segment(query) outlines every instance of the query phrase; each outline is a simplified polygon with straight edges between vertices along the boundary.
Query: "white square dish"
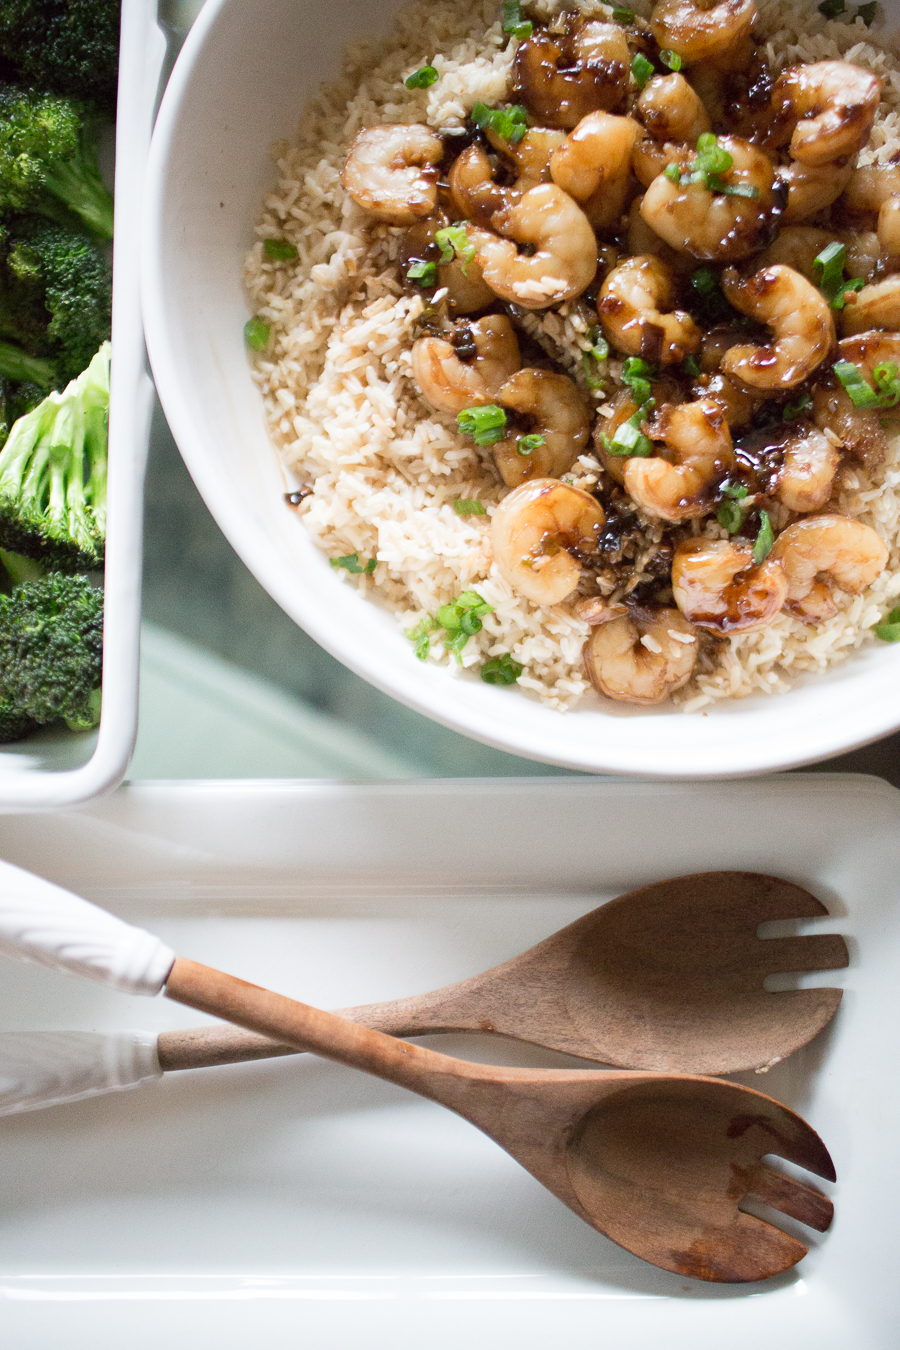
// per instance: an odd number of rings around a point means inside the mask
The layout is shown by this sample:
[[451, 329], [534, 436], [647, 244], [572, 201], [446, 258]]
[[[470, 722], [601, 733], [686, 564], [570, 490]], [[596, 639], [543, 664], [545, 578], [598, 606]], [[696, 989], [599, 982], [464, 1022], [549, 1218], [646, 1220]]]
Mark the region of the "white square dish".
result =
[[[147, 1088], [0, 1120], [0, 1327], [8, 1350], [158, 1345], [313, 1347], [317, 1350], [455, 1350], [463, 1336], [471, 1346], [603, 1343], [618, 1350], [787, 1347], [813, 1350], [896, 1350], [897, 1175], [893, 1152], [900, 1125], [900, 1082], [896, 1070], [896, 954], [900, 946], [900, 794], [878, 779], [822, 775], [713, 786], [564, 781], [426, 783], [359, 787], [294, 783], [139, 785], [67, 815], [0, 818], [0, 854], [150, 928], [179, 951], [324, 1007], [398, 996], [469, 975], [527, 947], [618, 892], [664, 876], [711, 868], [765, 869], [809, 886], [832, 911], [815, 931], [841, 931], [851, 940], [851, 968], [804, 979], [846, 985], [835, 1024], [812, 1045], [752, 1084], [798, 1108], [827, 1141], [837, 1168], [835, 1225], [823, 1239], [802, 1231], [812, 1250], [794, 1273], [757, 1286], [711, 1286], [657, 1272], [586, 1228], [484, 1136], [440, 1108], [312, 1056], [169, 1076]], [[141, 1002], [49, 972], [2, 962], [0, 1028], [151, 1029], [190, 1024], [196, 1016], [163, 1000]], [[499, 1063], [575, 1063], [509, 1042], [455, 1037], [437, 1042], [450, 1051]]]

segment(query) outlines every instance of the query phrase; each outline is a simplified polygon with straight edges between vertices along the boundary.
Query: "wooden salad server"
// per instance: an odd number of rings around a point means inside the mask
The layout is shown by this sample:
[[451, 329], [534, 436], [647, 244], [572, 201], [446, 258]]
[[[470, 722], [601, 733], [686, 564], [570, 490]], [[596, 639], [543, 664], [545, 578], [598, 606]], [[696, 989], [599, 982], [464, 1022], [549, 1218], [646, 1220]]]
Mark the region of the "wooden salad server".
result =
[[823, 1193], [763, 1160], [773, 1154], [832, 1181], [835, 1171], [823, 1142], [799, 1116], [759, 1092], [717, 1079], [642, 1071], [534, 1070], [472, 1064], [435, 1053], [254, 986], [176, 955], [150, 934], [33, 875], [0, 862], [0, 952], [100, 981], [124, 992], [167, 997], [260, 1034], [359, 1069], [406, 1088], [455, 1111], [491, 1137], [584, 1221], [642, 1259], [678, 1274], [717, 1282], [745, 1282], [769, 1278], [794, 1266], [808, 1251], [802, 1241], [738, 1207], [748, 1198], [824, 1232], [831, 1222], [832, 1204]]

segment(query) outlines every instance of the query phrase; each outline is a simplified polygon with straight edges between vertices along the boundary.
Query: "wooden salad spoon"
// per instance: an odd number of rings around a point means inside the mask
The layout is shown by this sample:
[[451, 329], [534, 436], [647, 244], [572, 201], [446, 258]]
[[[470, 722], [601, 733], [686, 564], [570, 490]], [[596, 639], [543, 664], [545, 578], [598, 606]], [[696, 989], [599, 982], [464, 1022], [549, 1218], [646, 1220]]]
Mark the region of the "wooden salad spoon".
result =
[[[762, 983], [768, 974], [843, 968], [850, 960], [845, 940], [835, 933], [761, 940], [756, 934], [761, 922], [827, 915], [826, 907], [805, 889], [777, 877], [740, 871], [715, 871], [662, 881], [625, 894], [592, 911], [527, 951], [479, 975], [421, 996], [340, 1010], [340, 1017], [398, 1037], [450, 1032], [492, 1032], [590, 1060], [621, 1067], [715, 1075], [771, 1067], [811, 1040], [834, 1016], [843, 994], [837, 987], [768, 992]], [[158, 1040], [159, 1065], [165, 1072], [296, 1053], [290, 1049], [227, 1025], [163, 1033]]]
[[172, 1000], [401, 1085], [460, 1114], [492, 1138], [585, 1222], [640, 1258], [678, 1274], [721, 1283], [763, 1280], [793, 1267], [808, 1251], [800, 1240], [738, 1206], [749, 1198], [824, 1232], [832, 1218], [832, 1204], [824, 1194], [763, 1160], [773, 1154], [833, 1181], [831, 1157], [815, 1132], [799, 1116], [759, 1092], [717, 1079], [639, 1071], [531, 1070], [466, 1063], [390, 1037], [177, 956], [157, 939], [42, 879], [0, 862], [0, 951], [93, 979], [126, 992], [153, 995], [163, 992]]

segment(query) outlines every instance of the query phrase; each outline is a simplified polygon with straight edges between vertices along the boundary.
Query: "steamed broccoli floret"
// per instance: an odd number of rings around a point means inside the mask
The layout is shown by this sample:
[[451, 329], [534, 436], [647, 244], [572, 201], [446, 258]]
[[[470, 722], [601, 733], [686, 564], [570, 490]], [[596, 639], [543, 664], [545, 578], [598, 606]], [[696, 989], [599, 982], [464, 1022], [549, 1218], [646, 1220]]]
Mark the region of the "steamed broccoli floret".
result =
[[104, 343], [86, 370], [61, 393], [54, 392], [14, 424], [0, 455], [0, 546], [66, 572], [89, 570], [102, 565], [105, 538], [108, 415], [109, 396], [109, 345]]
[[11, 595], [0, 597], [0, 739], [18, 739], [35, 725], [45, 724], [62, 717], [73, 730], [88, 729], [98, 723], [102, 657], [103, 593], [93, 588], [86, 577], [50, 574], [43, 578], [17, 586]]
[[95, 102], [104, 111], [110, 114], [115, 110], [120, 12], [120, 0], [0, 0], [0, 52], [17, 70], [22, 78], [48, 90]]
[[[39, 297], [49, 318], [44, 340], [51, 345], [48, 354], [56, 363], [59, 383], [72, 378], [85, 369], [100, 345], [109, 338], [111, 326], [111, 272], [108, 264], [86, 235], [43, 220], [25, 219], [10, 227], [7, 267], [13, 288], [18, 285], [35, 299]], [[41, 383], [35, 374], [17, 376]]]
[[37, 211], [53, 219], [66, 221], [72, 212], [96, 235], [106, 240], [113, 236], [113, 200], [101, 178], [97, 154], [98, 127], [83, 105], [66, 97], [0, 84], [0, 208], [16, 211]]

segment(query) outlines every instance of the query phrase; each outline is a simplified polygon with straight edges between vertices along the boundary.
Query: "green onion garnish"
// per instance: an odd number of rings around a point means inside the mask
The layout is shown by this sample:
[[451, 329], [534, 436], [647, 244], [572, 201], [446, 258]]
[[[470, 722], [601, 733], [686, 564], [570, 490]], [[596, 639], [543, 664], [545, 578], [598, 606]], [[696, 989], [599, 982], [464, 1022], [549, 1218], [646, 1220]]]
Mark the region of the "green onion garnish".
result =
[[794, 420], [803, 412], [811, 406], [812, 400], [810, 393], [805, 390], [796, 401], [791, 403], [785, 404], [783, 411], [784, 420]]
[[641, 423], [652, 409], [652, 399], [619, 426], [611, 439], [604, 437], [604, 444], [609, 454], [618, 457], [648, 457], [653, 455], [653, 445], [650, 439], [640, 431]]
[[689, 354], [681, 363], [686, 374], [693, 378], [698, 377], [701, 373], [700, 366], [695, 356]]
[[296, 247], [287, 241], [269, 238], [264, 241], [264, 252], [267, 259], [278, 261], [289, 261], [298, 258], [298, 251]]
[[467, 222], [457, 222], [453, 225], [437, 230], [435, 236], [435, 242], [441, 251], [440, 264], [446, 264], [452, 261], [455, 257], [459, 257], [462, 264], [462, 270], [465, 275], [468, 264], [474, 257], [476, 252], [474, 243], [470, 241], [465, 228]]
[[719, 276], [710, 268], [702, 267], [695, 270], [691, 276], [691, 283], [695, 290], [705, 299], [711, 298], [720, 288]]
[[742, 484], [728, 484], [721, 489], [727, 500], [721, 504], [717, 512], [717, 522], [731, 534], [736, 534], [743, 524], [744, 514], [740, 502], [749, 495], [747, 487]]
[[760, 195], [758, 187], [746, 183], [726, 184], [721, 176], [733, 167], [733, 156], [720, 145], [714, 133], [702, 133], [697, 142], [697, 154], [687, 170], [682, 170], [677, 163], [669, 163], [663, 171], [665, 178], [681, 187], [700, 183], [712, 193], [755, 199]]
[[857, 6], [856, 16], [863, 19], [865, 26], [869, 27], [876, 18], [877, 8], [876, 0], [870, 0], [870, 2]]
[[660, 52], [660, 60], [667, 68], [676, 73], [682, 69], [682, 58], [677, 52], [670, 50], [664, 50]]
[[828, 19], [832, 19], [844, 13], [846, 8], [846, 0], [823, 0], [818, 6], [818, 12]]
[[760, 513], [760, 528], [753, 549], [753, 561], [757, 566], [761, 564], [769, 554], [774, 544], [774, 534], [768, 513], [764, 509]]
[[404, 82], [407, 89], [423, 89], [429, 87], [438, 81], [439, 75], [436, 69], [430, 65], [425, 65], [408, 76]]
[[484, 663], [480, 670], [481, 679], [490, 685], [510, 686], [516, 682], [523, 672], [524, 667], [508, 653], [504, 653], [502, 656], [494, 658]]
[[351, 574], [363, 574], [370, 575], [374, 573], [378, 562], [374, 557], [364, 565], [360, 563], [358, 552], [354, 552], [340, 557], [328, 559], [332, 568], [345, 570]]
[[478, 446], [489, 446], [503, 439], [506, 435], [507, 417], [505, 410], [497, 405], [481, 405], [462, 410], [457, 416], [458, 429], [463, 434], [472, 436]]
[[655, 71], [653, 65], [642, 53], [638, 53], [633, 59], [631, 66], [631, 72], [638, 87], [642, 89], [646, 84]]
[[422, 288], [434, 286], [437, 280], [437, 264], [432, 261], [416, 261], [411, 265], [406, 274], [408, 280], [416, 280]]
[[481, 617], [494, 609], [474, 589], [462, 593], [457, 599], [438, 609], [436, 619], [437, 625], [445, 630], [448, 636], [443, 639], [444, 647], [459, 658], [470, 637], [482, 630]]
[[502, 10], [503, 18], [502, 26], [503, 30], [519, 40], [524, 40], [530, 37], [533, 31], [533, 26], [531, 22], [522, 20], [519, 0], [503, 0]]
[[886, 616], [885, 621], [881, 624], [874, 626], [873, 630], [876, 636], [883, 641], [890, 642], [900, 641], [900, 608], [895, 608]]
[[666, 179], [678, 185], [681, 183], [681, 168], [679, 164], [675, 163], [668, 163], [662, 173]]
[[603, 336], [599, 325], [593, 325], [587, 334], [588, 340], [591, 344], [589, 354], [592, 355], [597, 362], [602, 362], [606, 360], [609, 354], [609, 344]]
[[591, 355], [587, 352], [582, 353], [582, 367], [585, 381], [589, 388], [593, 390], [601, 390], [605, 388], [605, 383], [602, 377], [596, 374], [593, 369], [591, 363]]
[[455, 513], [461, 516], [486, 515], [486, 509], [481, 501], [474, 499], [456, 499], [453, 504]]
[[545, 444], [545, 436], [536, 433], [520, 436], [517, 441], [517, 453], [522, 456], [526, 457]]
[[427, 659], [430, 649], [430, 637], [432, 633], [436, 632], [439, 626], [430, 616], [426, 615], [412, 630], [406, 630], [406, 636], [414, 645], [414, 653], [417, 658], [423, 661]]
[[612, 16], [613, 20], [623, 24], [631, 24], [634, 22], [635, 14], [633, 10], [623, 8], [613, 9]]
[[876, 408], [895, 407], [900, 401], [900, 380], [897, 364], [889, 362], [880, 363], [873, 369], [873, 385], [866, 381], [860, 368], [850, 362], [838, 361], [833, 364], [833, 371], [856, 407], [861, 408]]
[[501, 138], [511, 144], [517, 144], [525, 135], [528, 129], [526, 109], [520, 105], [514, 105], [508, 109], [493, 109], [481, 102], [476, 102], [470, 115], [470, 119], [475, 125], [484, 130], [492, 130]]
[[629, 388], [634, 402], [641, 408], [647, 403], [651, 396], [651, 380], [657, 376], [656, 367], [651, 363], [639, 357], [626, 358], [621, 372], [623, 381]]
[[839, 310], [845, 307], [847, 293], [861, 290], [865, 282], [860, 277], [845, 281], [843, 275], [846, 264], [846, 247], [837, 241], [832, 241], [816, 256], [814, 263], [819, 287], [830, 302], [831, 307]]
[[245, 343], [254, 351], [261, 352], [267, 348], [270, 338], [270, 326], [258, 316], [254, 316], [245, 323], [244, 330]]

